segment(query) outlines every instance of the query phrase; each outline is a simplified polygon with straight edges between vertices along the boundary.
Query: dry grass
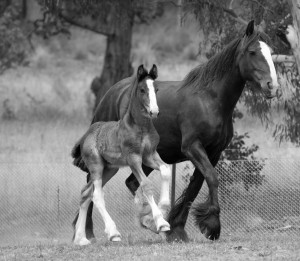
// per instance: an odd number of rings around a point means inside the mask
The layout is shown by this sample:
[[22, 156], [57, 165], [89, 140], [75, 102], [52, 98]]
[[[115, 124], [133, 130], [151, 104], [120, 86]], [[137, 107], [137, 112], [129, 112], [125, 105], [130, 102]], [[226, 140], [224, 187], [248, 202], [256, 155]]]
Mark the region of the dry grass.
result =
[[193, 241], [188, 244], [176, 243], [169, 244], [159, 239], [155, 239], [129, 238], [120, 243], [101, 242], [85, 247], [73, 246], [69, 244], [46, 244], [40, 243], [33, 245], [28, 245], [0, 248], [0, 259], [3, 260], [97, 260], [206, 260], [267, 260], [300, 260], [300, 249], [299, 251], [300, 237], [291, 239], [288, 234], [269, 237], [259, 238], [250, 235], [248, 239], [242, 238], [227, 238], [214, 242], [203, 240], [199, 240]]

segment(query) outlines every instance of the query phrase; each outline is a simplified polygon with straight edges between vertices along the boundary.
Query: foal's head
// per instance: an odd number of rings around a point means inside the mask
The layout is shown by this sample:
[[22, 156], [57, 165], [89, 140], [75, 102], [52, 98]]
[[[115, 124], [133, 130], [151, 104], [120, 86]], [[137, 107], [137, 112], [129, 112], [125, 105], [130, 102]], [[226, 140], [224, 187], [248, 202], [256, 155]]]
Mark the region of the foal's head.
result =
[[271, 55], [271, 49], [265, 42], [260, 40], [260, 34], [254, 30], [254, 21], [250, 21], [248, 25], [244, 36], [241, 41], [239, 53], [238, 58], [238, 66], [240, 71], [242, 75], [245, 80], [252, 81], [258, 83], [264, 94], [267, 98], [271, 98], [275, 96], [278, 90], [279, 86], [277, 79], [276, 71], [274, 65]]
[[156, 95], [157, 89], [154, 85], [154, 81], [157, 77], [158, 76], [157, 72], [157, 68], [155, 64], [154, 64], [149, 73], [148, 72], [142, 65], [139, 66], [137, 72], [137, 87], [136, 92], [137, 98], [139, 101], [143, 111], [149, 116], [153, 118], [157, 117], [159, 113], [159, 109], [157, 104]]

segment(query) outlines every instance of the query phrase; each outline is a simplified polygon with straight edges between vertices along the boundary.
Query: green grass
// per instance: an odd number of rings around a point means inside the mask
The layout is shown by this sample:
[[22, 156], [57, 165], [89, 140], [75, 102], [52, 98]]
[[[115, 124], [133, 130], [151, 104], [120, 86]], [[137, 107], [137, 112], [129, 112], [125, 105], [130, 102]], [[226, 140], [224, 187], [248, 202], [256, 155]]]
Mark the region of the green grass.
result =
[[51, 244], [37, 243], [32, 245], [28, 244], [5, 247], [0, 248], [0, 259], [3, 260], [96, 260], [206, 260], [290, 260], [300, 260], [300, 237], [292, 238], [287, 234], [283, 235], [275, 235], [258, 238], [254, 235], [240, 238], [224, 238], [218, 241], [198, 240], [193, 240], [189, 243], [167, 243], [162, 239], [154, 239], [128, 238], [119, 243], [114, 243], [104, 240], [88, 246], [82, 247], [69, 244]]

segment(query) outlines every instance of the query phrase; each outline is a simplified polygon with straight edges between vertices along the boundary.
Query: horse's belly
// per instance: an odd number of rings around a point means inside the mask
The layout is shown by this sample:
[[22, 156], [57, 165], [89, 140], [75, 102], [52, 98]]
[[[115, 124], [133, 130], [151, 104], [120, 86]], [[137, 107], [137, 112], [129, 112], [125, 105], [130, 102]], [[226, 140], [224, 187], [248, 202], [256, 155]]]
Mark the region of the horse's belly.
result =
[[109, 153], [105, 153], [105, 155], [102, 155], [103, 159], [107, 162], [110, 167], [122, 167], [127, 165], [126, 158], [124, 157], [123, 156], [121, 152], [111, 152]]

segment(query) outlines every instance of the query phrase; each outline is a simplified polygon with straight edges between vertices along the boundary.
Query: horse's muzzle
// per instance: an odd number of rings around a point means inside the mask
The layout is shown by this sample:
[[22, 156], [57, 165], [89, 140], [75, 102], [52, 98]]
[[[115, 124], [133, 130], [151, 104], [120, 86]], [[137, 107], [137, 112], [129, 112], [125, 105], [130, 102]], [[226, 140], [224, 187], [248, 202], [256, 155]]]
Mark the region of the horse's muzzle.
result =
[[157, 118], [159, 114], [159, 111], [157, 110], [152, 110], [154, 111], [150, 111], [150, 117], [153, 118]]

